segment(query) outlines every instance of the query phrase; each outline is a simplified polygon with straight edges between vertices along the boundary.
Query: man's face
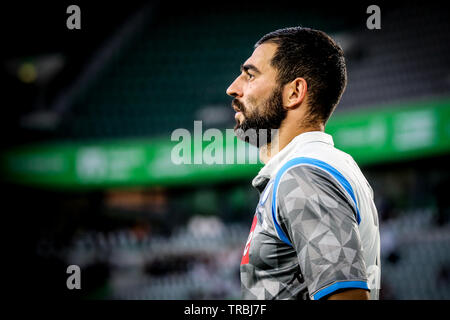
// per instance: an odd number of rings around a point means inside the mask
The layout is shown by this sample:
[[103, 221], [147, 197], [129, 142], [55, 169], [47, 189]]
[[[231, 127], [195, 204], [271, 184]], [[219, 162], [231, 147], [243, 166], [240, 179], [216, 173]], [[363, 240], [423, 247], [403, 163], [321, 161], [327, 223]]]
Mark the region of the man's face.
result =
[[[226, 92], [229, 95], [234, 97], [232, 104], [233, 108], [236, 112], [235, 117], [236, 122], [235, 131], [240, 129], [244, 132], [250, 129], [255, 129], [258, 136], [258, 141], [260, 141], [259, 136], [261, 129], [279, 129], [281, 123], [286, 116], [286, 111], [283, 107], [282, 94], [282, 87], [276, 82], [277, 73], [276, 69], [272, 67], [270, 63], [273, 56], [276, 51], [277, 45], [270, 43], [264, 43], [257, 47], [250, 58], [248, 58], [241, 68], [241, 73], [229, 87]], [[267, 136], [267, 143], [270, 143], [271, 134], [266, 130]]]

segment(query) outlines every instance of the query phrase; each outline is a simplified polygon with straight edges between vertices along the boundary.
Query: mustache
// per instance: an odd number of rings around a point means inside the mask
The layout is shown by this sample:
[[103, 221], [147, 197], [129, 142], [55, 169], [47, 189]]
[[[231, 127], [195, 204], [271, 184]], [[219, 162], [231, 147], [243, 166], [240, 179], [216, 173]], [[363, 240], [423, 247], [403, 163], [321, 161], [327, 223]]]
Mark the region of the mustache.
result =
[[236, 98], [235, 97], [232, 101], [232, 106], [236, 108], [240, 111], [244, 113], [245, 113], [245, 105], [240, 101]]

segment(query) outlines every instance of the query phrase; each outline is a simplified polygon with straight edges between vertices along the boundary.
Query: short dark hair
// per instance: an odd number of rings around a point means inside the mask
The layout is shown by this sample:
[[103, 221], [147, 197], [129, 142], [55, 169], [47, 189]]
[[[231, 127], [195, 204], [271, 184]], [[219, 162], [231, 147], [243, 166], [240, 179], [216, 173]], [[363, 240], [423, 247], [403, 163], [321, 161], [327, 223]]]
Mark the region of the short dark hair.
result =
[[306, 80], [308, 87], [308, 92], [310, 121], [319, 121], [326, 123], [329, 118], [336, 107], [345, 89], [347, 81], [346, 65], [343, 50], [334, 40], [323, 31], [302, 27], [292, 27], [276, 30], [265, 35], [255, 44], [255, 48], [264, 43], [273, 43], [277, 45], [277, 49], [270, 64], [279, 71], [277, 80], [280, 85], [284, 85], [298, 77], [302, 77]]

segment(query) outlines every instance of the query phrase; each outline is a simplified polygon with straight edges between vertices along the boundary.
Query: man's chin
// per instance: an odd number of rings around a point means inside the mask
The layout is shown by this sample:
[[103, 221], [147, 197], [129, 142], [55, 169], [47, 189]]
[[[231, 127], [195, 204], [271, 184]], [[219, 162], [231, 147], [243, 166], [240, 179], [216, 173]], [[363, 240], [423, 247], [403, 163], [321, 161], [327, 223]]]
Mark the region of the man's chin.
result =
[[234, 130], [240, 129], [240, 128], [244, 130], [244, 131], [246, 130], [248, 126], [246, 122], [246, 120], [243, 116], [235, 118], [235, 123]]
[[235, 134], [237, 138], [243, 141], [259, 148], [266, 145], [271, 142], [271, 129], [265, 129], [245, 128], [244, 126], [236, 125], [234, 129]]

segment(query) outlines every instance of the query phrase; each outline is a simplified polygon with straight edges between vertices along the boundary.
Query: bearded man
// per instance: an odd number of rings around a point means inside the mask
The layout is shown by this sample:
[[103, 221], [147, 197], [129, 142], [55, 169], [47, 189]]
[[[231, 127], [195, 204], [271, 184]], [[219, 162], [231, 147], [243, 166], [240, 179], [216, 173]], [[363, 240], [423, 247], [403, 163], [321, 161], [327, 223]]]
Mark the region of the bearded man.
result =
[[[241, 73], [227, 89], [227, 94], [233, 97], [232, 105], [236, 113], [236, 135], [241, 138], [249, 137], [246, 132], [253, 129], [257, 139], [250, 138], [260, 149], [260, 157], [265, 165], [251, 183], [261, 194], [240, 265], [241, 273], [242, 295], [243, 299], [378, 299], [380, 284], [380, 243], [377, 210], [374, 204], [372, 189], [352, 157], [334, 147], [332, 137], [324, 132], [326, 124], [338, 104], [346, 86], [347, 74], [343, 51], [335, 41], [322, 31], [300, 27], [279, 29], [262, 37], [256, 44], [253, 53], [241, 67]], [[272, 129], [276, 130], [276, 136], [266, 133]]]

